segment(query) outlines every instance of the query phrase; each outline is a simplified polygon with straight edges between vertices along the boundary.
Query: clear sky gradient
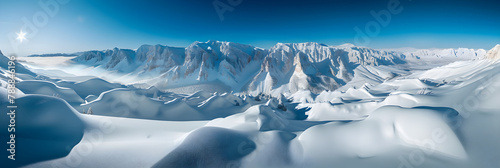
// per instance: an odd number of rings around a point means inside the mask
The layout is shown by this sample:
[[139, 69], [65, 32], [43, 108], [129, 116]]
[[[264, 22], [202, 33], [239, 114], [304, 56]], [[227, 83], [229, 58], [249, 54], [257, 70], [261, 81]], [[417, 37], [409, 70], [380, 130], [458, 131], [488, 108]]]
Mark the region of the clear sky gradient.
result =
[[[480, 48], [489, 49], [500, 42], [500, 2], [496, 0], [472, 0], [468, 1], [450, 0], [333, 0], [290, 0], [282, 1], [260, 0], [243, 0], [238, 4], [238, 0], [217, 0], [218, 8], [226, 11], [222, 13], [223, 19], [219, 16], [212, 0], [168, 0], [164, 1], [128, 0], [27, 0], [1, 0], [0, 5], [0, 49], [5, 54], [16, 54], [21, 56], [31, 54], [51, 53], [109, 49], [114, 47], [135, 49], [144, 44], [158, 44], [185, 47], [195, 41], [203, 41], [214, 40], [235, 42], [268, 48], [279, 42], [316, 42], [332, 45], [347, 43], [361, 44], [373, 48], [399, 48], [403, 47], [424, 48]], [[399, 2], [400, 12], [391, 15], [391, 19], [384, 27], [370, 12], [389, 11], [388, 3]], [[359, 37], [355, 27], [366, 33], [366, 25], [372, 25], [376, 22], [380, 27], [379, 32], [369, 37], [369, 42], [358, 43], [354, 38]], [[15, 38], [15, 33], [24, 28], [27, 40], [20, 43]], [[40, 4], [52, 4], [57, 1], [57, 6]], [[372, 27], [371, 31], [377, 30]], [[388, 20], [383, 16], [383, 20]]]

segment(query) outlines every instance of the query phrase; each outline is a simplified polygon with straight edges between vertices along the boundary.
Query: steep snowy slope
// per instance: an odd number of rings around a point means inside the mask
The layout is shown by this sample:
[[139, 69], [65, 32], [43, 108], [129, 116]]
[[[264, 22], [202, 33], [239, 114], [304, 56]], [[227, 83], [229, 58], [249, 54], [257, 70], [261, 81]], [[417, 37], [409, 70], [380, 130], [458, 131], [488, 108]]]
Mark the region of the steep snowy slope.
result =
[[[28, 77], [23, 75], [24, 74], [34, 77], [36, 76], [36, 74], [27, 69], [25, 66], [16, 61], [15, 69], [16, 73], [20, 74], [22, 74], [17, 76], [22, 78], [24, 77]], [[9, 65], [8, 63], [10, 60], [7, 56], [3, 55], [3, 54], [0, 50], [0, 68], [5, 69], [3, 70], [8, 70]]]
[[500, 44], [498, 44], [493, 48], [486, 54], [485, 58], [493, 60], [499, 60], [500, 58]]

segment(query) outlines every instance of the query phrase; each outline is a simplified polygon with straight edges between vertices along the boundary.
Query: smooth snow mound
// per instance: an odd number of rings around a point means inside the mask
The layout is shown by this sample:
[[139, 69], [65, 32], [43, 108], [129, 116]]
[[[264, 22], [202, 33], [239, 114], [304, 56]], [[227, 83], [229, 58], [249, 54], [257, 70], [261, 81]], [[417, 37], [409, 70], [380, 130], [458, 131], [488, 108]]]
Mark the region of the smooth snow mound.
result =
[[[14, 162], [10, 160], [7, 161], [7, 157], [3, 157], [0, 167], [19, 167], [46, 160], [50, 160], [67, 156], [74, 146], [78, 144], [83, 137], [85, 126], [77, 112], [67, 103], [62, 99], [53, 97], [38, 95], [27, 95], [16, 100], [17, 107], [15, 119], [15, 141], [16, 159]], [[0, 139], [3, 143], [8, 142], [10, 133], [5, 129], [0, 130]], [[0, 124], [6, 126], [10, 124], [9, 117], [1, 117]], [[2, 102], [2, 107], [6, 107], [11, 104], [7, 102]], [[7, 96], [2, 94], [1, 97]]]
[[153, 166], [154, 168], [173, 167], [240, 167], [241, 165], [240, 159], [247, 155], [256, 149], [256, 144], [244, 134], [240, 133], [240, 132], [224, 128], [212, 127], [204, 127], [194, 131], [188, 136], [186, 138], [181, 145], [167, 155]]
[[70, 88], [74, 90], [82, 99], [86, 98], [89, 95], [99, 95], [104, 92], [110, 90], [117, 88], [121, 88], [125, 87], [119, 84], [111, 83], [105, 80], [98, 78], [94, 78], [85, 81], [79, 82], [60, 81], [56, 83], [59, 86]]
[[65, 100], [69, 103], [72, 104], [78, 104], [76, 105], [83, 103], [84, 101], [73, 89], [60, 87], [53, 83], [52, 82], [44, 81], [33, 80], [33, 81], [26, 80], [18, 83], [17, 88], [19, 88], [23, 93], [28, 94], [37, 94], [51, 96], [55, 97], [59, 97]]

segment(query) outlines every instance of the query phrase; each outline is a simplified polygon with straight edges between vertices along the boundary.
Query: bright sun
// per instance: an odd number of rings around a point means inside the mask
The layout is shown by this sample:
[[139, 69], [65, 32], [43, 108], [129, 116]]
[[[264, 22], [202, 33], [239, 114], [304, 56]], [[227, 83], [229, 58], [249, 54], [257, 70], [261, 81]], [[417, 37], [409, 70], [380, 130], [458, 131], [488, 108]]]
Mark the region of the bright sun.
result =
[[25, 35], [26, 37], [26, 33], [21, 30], [20, 31], [19, 33], [15, 33], [18, 35], [17, 38], [22, 44], [23, 40], [27, 40], [26, 39]]

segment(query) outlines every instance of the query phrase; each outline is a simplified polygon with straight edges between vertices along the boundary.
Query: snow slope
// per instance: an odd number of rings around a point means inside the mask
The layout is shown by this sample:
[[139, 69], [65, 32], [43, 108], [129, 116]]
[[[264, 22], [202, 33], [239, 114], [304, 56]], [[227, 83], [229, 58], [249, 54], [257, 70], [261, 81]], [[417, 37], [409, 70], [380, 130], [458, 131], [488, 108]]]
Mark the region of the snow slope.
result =
[[487, 53], [485, 57], [488, 59], [495, 60], [496, 60], [500, 59], [500, 44], [497, 44], [496, 46]]
[[[16, 160], [13, 162], [5, 157], [2, 158], [2, 166], [9, 167], [18, 167], [46, 160], [60, 158], [68, 155], [75, 145], [79, 143], [84, 133], [85, 126], [78, 113], [67, 103], [62, 99], [48, 96], [36, 95], [27, 95], [16, 99], [16, 105], [19, 107], [16, 110], [15, 132]], [[10, 134], [6, 128], [0, 132], [1, 140], [8, 143]], [[5, 126], [9, 125], [9, 117], [2, 117], [0, 123]], [[3, 107], [10, 105], [6, 102], [1, 102]], [[1, 97], [7, 97], [4, 93]], [[7, 148], [9, 146], [3, 145]]]
[[145, 91], [140, 89], [134, 89], [119, 88], [103, 92], [100, 96], [87, 103], [74, 108], [83, 113], [87, 113], [90, 107], [95, 115], [99, 115], [121, 117], [156, 120], [179, 121], [210, 120], [215, 118], [227, 116], [244, 111], [252, 105], [257, 104], [255, 101], [245, 100], [240, 97], [230, 94], [208, 93], [208, 95], [201, 92], [196, 93], [192, 95], [182, 95], [154, 90]]
[[19, 82], [16, 87], [26, 94], [37, 94], [50, 96], [59, 97], [65, 100], [69, 103], [78, 105], [84, 102], [83, 100], [73, 89], [60, 87], [55, 84], [51, 82], [45, 81], [31, 80], [26, 80]]
[[74, 90], [81, 98], [85, 98], [90, 95], [94, 95], [99, 96], [102, 92], [117, 88], [121, 88], [125, 87], [125, 86], [118, 84], [113, 83], [109, 83], [108, 81], [98, 78], [93, 78], [91, 79], [79, 82], [67, 81], [58, 81], [56, 84], [59, 86], [70, 88]]
[[150, 167], [180, 144], [189, 132], [201, 127], [207, 123], [206, 121], [186, 121], [182, 122], [145, 120], [101, 116], [97, 115], [78, 115], [86, 126], [85, 131], [81, 140], [77, 145], [67, 152], [67, 156], [55, 159], [47, 160], [25, 167], [53, 168], [52, 167], [145, 167]]
[[[23, 65], [16, 61], [16, 66], [15, 64], [16, 70], [16, 72], [20, 74], [24, 74], [32, 76], [36, 76], [35, 73], [34, 73], [29, 70]], [[2, 69], [7, 70], [9, 65], [8, 63], [10, 60], [7, 56], [3, 55], [3, 54], [0, 50], [0, 66]], [[22, 76], [23, 75], [19, 76], [22, 77]]]

